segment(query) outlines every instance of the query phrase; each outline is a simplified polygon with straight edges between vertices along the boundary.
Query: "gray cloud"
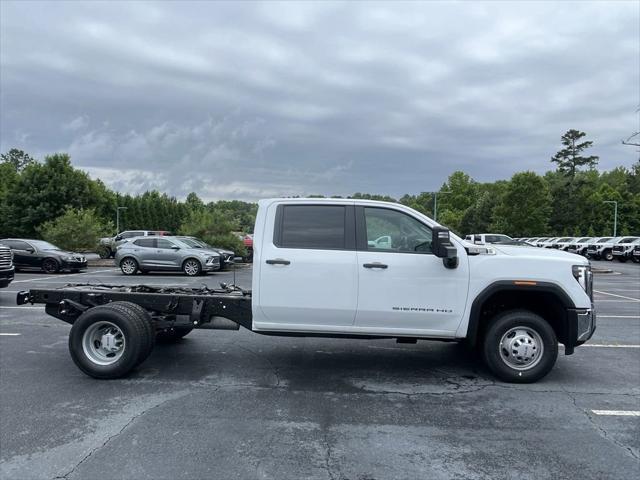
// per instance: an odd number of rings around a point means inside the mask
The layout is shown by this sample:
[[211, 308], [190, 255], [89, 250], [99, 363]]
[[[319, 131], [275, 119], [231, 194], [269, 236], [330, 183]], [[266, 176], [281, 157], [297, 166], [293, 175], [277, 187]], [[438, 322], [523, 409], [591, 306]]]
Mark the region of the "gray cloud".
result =
[[206, 198], [243, 198], [311, 193], [344, 194], [360, 191], [398, 194], [436, 189], [454, 169], [463, 169], [480, 181], [505, 178], [522, 169], [545, 171], [564, 131], [572, 127], [586, 131], [595, 143], [594, 153], [601, 156], [601, 168], [632, 164], [638, 154], [619, 142], [638, 126], [640, 32], [637, 2], [356, 3], [142, 2], [1, 2], [0, 7], [0, 149], [21, 148], [39, 156], [55, 151], [69, 151], [75, 164], [118, 190], [136, 193], [153, 187], [181, 197], [194, 190]]

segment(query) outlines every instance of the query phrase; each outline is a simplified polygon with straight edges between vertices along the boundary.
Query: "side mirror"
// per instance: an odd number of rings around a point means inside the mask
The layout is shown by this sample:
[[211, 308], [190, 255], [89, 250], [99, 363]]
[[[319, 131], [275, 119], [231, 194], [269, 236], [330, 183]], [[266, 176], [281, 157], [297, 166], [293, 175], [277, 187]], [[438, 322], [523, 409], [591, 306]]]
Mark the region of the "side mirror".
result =
[[433, 228], [432, 249], [436, 257], [442, 258], [446, 268], [456, 268], [458, 264], [457, 248], [451, 243], [449, 230], [446, 228], [437, 226]]
[[122, 235], [117, 235], [114, 240], [117, 241], [121, 241], [123, 239]]
[[24, 250], [27, 252], [30, 253], [35, 253], [35, 249], [30, 247]]

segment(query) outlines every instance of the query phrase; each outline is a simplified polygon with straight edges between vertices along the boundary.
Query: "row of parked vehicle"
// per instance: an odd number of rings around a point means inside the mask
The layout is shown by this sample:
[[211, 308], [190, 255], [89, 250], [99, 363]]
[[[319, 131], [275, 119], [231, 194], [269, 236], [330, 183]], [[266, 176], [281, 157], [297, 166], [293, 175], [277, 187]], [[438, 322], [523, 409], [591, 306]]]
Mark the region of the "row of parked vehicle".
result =
[[626, 262], [630, 260], [640, 264], [640, 237], [634, 236], [620, 236], [618, 237], [541, 237], [523, 238], [513, 239], [541, 248], [550, 248], [562, 250], [581, 255], [594, 259], [611, 261], [615, 259], [621, 262]]

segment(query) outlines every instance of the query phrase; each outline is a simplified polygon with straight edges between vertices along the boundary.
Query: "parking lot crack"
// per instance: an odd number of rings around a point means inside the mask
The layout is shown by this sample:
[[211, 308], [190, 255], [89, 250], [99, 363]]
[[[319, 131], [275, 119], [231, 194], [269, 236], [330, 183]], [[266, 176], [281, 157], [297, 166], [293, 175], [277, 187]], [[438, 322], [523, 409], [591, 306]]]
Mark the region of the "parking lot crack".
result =
[[571, 400], [573, 404], [576, 409], [584, 414], [589, 421], [595, 428], [602, 437], [614, 445], [623, 450], [629, 455], [636, 460], [640, 460], [640, 456], [630, 447], [626, 446], [618, 441], [614, 438], [610, 436], [606, 429], [605, 429], [595, 421], [592, 415], [586, 409], [579, 407], [577, 403], [577, 399], [571, 392], [564, 390], [564, 392]]
[[87, 461], [97, 452], [109, 444], [113, 440], [120, 436], [123, 432], [133, 424], [140, 418], [149, 412], [160, 407], [170, 401], [174, 400], [177, 396], [172, 396], [134, 415], [115, 433], [111, 435], [99, 445], [90, 450], [85, 456], [70, 469], [67, 473], [53, 477], [53, 480], [67, 479], [83, 464]]

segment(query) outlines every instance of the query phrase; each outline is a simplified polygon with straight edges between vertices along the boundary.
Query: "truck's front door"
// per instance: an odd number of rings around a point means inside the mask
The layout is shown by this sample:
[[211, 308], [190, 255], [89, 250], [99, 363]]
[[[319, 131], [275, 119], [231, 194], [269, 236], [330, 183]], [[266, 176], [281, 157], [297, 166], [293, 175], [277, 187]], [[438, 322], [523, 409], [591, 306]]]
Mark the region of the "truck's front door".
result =
[[267, 212], [265, 230], [257, 259], [259, 271], [258, 309], [254, 309], [254, 328], [259, 330], [316, 331], [320, 332], [343, 327], [352, 327], [355, 317], [357, 301], [357, 271], [355, 245], [354, 206], [346, 204], [288, 204], [272, 205]]
[[[430, 227], [417, 218], [399, 209], [377, 207], [356, 207], [356, 216], [358, 240], [358, 260], [359, 282], [358, 305], [355, 326], [375, 333], [394, 332], [409, 335], [427, 334], [432, 335], [453, 336], [463, 316], [467, 298], [469, 274], [465, 253], [458, 247], [458, 253], [461, 257], [457, 268], [445, 268], [442, 259], [435, 256], [431, 250], [432, 231]], [[390, 244], [379, 245], [374, 241], [382, 236], [388, 236], [391, 240]]]

